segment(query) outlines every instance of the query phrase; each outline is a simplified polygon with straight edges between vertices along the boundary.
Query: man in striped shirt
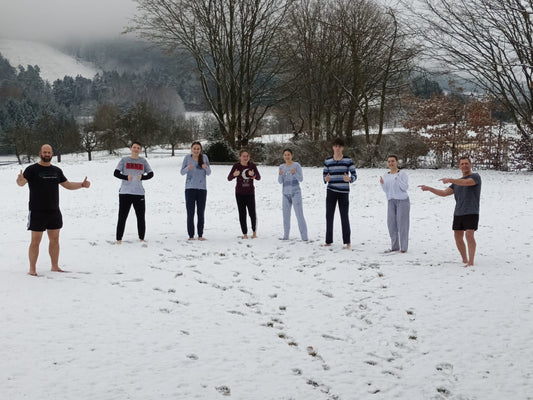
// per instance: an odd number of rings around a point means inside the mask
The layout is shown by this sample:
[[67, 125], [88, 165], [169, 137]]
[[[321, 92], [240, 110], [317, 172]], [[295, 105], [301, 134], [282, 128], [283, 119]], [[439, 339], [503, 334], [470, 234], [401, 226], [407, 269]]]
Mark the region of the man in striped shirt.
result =
[[332, 142], [333, 156], [325, 160], [324, 164], [323, 175], [324, 182], [327, 183], [326, 210], [326, 235], [325, 246], [330, 246], [333, 241], [333, 225], [335, 210], [338, 202], [341, 221], [343, 238], [343, 242], [348, 250], [351, 246], [351, 232], [349, 220], [349, 199], [350, 183], [354, 183], [357, 178], [355, 167], [352, 159], [343, 155], [344, 145], [344, 140], [337, 138]]

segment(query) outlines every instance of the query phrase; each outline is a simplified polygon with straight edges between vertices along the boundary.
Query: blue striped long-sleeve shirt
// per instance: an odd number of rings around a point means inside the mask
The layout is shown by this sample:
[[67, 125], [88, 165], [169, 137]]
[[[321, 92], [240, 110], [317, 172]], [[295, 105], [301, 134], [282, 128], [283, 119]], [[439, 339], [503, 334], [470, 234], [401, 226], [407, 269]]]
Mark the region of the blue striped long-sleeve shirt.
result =
[[[325, 178], [329, 173], [330, 179], [327, 188], [329, 190], [342, 193], [348, 193], [350, 190], [349, 184], [354, 182], [357, 178], [355, 167], [352, 159], [348, 157], [344, 157], [340, 160], [336, 160], [332, 157], [329, 158], [324, 161], [323, 177], [325, 182]], [[344, 182], [344, 175], [346, 174], [350, 175], [350, 182]]]

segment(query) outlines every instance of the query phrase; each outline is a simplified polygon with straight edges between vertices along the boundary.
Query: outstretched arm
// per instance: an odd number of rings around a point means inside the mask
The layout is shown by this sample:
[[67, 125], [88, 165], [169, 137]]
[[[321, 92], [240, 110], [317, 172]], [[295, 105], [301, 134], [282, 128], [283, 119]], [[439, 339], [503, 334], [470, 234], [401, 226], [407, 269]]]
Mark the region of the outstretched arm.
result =
[[473, 178], [461, 179], [443, 178], [439, 180], [441, 181], [445, 184], [454, 184], [458, 186], [475, 186], [476, 184], [475, 180]]
[[453, 194], [453, 189], [452, 189], [449, 187], [443, 190], [437, 189], [424, 185], [419, 185], [422, 191], [429, 191], [434, 194], [443, 197], [448, 196], [452, 194]]
[[75, 190], [83, 188], [88, 188], [90, 187], [90, 183], [87, 179], [87, 177], [86, 176], [83, 182], [71, 182], [67, 181], [60, 183], [63, 187], [69, 190]]

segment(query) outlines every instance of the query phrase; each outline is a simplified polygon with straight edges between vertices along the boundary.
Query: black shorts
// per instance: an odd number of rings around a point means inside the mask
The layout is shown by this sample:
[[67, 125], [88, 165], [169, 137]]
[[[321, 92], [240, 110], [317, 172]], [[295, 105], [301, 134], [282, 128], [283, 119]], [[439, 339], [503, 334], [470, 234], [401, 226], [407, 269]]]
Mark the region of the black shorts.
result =
[[63, 225], [62, 216], [61, 212], [58, 210], [51, 210], [49, 211], [30, 211], [28, 218], [28, 224], [27, 229], [31, 231], [38, 231], [42, 232], [46, 230], [50, 230], [61, 229]]
[[454, 216], [453, 221], [452, 229], [455, 231], [476, 230], [478, 229], [479, 214], [470, 214], [466, 215]]

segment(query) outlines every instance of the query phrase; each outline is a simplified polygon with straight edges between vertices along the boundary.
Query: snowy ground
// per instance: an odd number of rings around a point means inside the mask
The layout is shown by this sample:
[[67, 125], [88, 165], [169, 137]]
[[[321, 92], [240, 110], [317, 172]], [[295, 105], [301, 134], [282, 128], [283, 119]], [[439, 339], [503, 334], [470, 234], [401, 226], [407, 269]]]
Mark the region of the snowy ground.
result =
[[130, 213], [123, 245], [113, 245], [120, 182], [112, 176], [118, 158], [86, 162], [82, 156], [60, 163], [68, 179], [77, 182], [87, 175], [92, 182], [90, 190], [60, 191], [65, 225], [61, 234], [60, 266], [73, 272], [66, 274], [50, 273], [46, 238], [42, 243], [36, 278], [27, 275], [29, 233], [25, 230], [28, 189], [16, 186], [17, 165], [1, 166], [2, 206], [0, 305], [0, 399], [221, 399], [355, 399], [533, 399], [533, 303], [532, 234], [532, 174], [483, 172], [482, 203], [476, 267], [462, 269], [450, 227], [454, 203], [453, 198], [440, 198], [415, 188], [419, 184], [439, 185], [438, 178], [460, 176], [459, 170], [410, 170], [412, 210], [409, 253], [384, 255], [389, 243], [385, 222], [385, 198], [377, 179], [386, 170], [360, 169], [351, 194], [352, 251], [342, 249], [338, 218], [335, 224], [335, 244], [330, 248], [320, 247], [324, 239], [324, 189], [319, 168], [304, 168], [304, 208], [312, 241], [301, 242], [295, 225], [289, 241], [282, 241], [281, 191], [275, 167], [260, 167], [263, 179], [257, 183], [258, 240], [241, 240], [232, 182], [225, 180], [230, 166], [214, 166], [208, 181], [205, 242], [186, 241], [184, 194], [184, 177], [178, 174], [182, 158], [157, 154], [149, 158], [156, 176], [145, 183], [147, 204], [147, 245], [136, 241], [135, 217]]

